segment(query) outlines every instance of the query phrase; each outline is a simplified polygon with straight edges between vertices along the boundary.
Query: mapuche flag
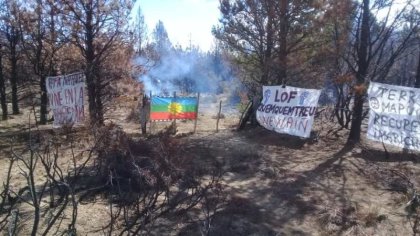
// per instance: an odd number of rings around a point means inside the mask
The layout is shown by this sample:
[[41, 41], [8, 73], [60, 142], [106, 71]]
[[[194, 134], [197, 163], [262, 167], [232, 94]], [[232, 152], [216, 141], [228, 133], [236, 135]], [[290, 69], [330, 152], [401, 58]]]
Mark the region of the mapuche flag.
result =
[[196, 119], [197, 115], [197, 98], [195, 97], [152, 97], [151, 101], [151, 105], [150, 120], [163, 120], [184, 119]]

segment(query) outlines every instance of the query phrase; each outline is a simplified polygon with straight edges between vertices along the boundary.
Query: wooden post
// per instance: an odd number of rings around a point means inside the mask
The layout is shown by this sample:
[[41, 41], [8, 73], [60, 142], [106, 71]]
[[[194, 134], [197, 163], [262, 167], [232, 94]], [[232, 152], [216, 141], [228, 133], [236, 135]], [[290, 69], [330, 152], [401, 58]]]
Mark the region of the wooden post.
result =
[[194, 128], [193, 133], [197, 132], [196, 131], [197, 126], [198, 114], [199, 105], [200, 97], [200, 93], [198, 93], [197, 96], [197, 100], [196, 111], [196, 115], [194, 123]]
[[148, 100], [147, 95], [144, 94], [142, 98], [142, 103], [140, 109], [139, 107], [140, 114], [140, 118], [141, 132], [143, 135], [146, 134], [147, 129], [146, 131], [147, 124], [150, 118], [150, 107], [147, 107]]
[[219, 121], [221, 113], [222, 101], [220, 101], [219, 106], [219, 110], [217, 116], [216, 131], [217, 133], [218, 131], [218, 129]]
[[[176, 119], [173, 119], [173, 126], [176, 131]], [[177, 97], [176, 92], [176, 90], [173, 94], [174, 99], [174, 103], [176, 100], [176, 95]]]
[[149, 104], [149, 131], [151, 135], [152, 133], [152, 120], [150, 118], [151, 113], [152, 99], [152, 91], [150, 91], [149, 102], [150, 106]]

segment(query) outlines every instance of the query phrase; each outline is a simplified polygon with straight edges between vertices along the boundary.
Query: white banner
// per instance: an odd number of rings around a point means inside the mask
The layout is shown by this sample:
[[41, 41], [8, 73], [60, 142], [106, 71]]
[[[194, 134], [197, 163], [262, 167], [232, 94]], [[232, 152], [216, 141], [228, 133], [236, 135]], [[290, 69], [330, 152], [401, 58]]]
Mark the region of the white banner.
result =
[[420, 150], [420, 89], [398, 86], [384, 84], [371, 82], [368, 90], [370, 111], [369, 114], [369, 123], [367, 137], [373, 140], [382, 142], [400, 147], [416, 150]]
[[314, 119], [320, 94], [320, 90], [289, 87], [282, 88], [282, 86], [263, 86], [263, 98], [257, 112], [257, 119], [260, 124], [267, 129], [282, 133], [303, 137], [309, 137]]
[[49, 77], [47, 78], [46, 83], [48, 95], [49, 105], [53, 112], [54, 118], [54, 126], [60, 126], [66, 124], [77, 124], [83, 122], [84, 118], [84, 91], [85, 83], [84, 74], [80, 73], [65, 75], [61, 76]]

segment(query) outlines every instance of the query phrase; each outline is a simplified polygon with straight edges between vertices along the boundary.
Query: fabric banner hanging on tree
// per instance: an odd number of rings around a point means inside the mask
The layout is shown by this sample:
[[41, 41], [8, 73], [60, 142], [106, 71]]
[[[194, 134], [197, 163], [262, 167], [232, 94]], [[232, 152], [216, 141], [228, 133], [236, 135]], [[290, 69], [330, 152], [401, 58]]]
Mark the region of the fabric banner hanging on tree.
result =
[[151, 102], [151, 107], [150, 118], [153, 122], [153, 120], [163, 120], [184, 119], [196, 119], [197, 113], [198, 101], [196, 97], [152, 97]]
[[415, 150], [420, 150], [420, 89], [371, 82], [368, 91], [370, 112], [369, 110], [369, 119], [367, 137], [370, 139], [404, 148]]
[[265, 128], [278, 132], [303, 137], [309, 137], [317, 108], [318, 101], [320, 94], [320, 90], [291, 87], [273, 86], [263, 86], [263, 98], [257, 112], [257, 121]]
[[47, 77], [46, 82], [48, 97], [49, 105], [53, 113], [54, 119], [53, 126], [57, 127], [68, 124], [78, 124], [84, 122], [84, 96], [85, 78], [83, 73], [77, 73], [73, 74], [51, 77]]

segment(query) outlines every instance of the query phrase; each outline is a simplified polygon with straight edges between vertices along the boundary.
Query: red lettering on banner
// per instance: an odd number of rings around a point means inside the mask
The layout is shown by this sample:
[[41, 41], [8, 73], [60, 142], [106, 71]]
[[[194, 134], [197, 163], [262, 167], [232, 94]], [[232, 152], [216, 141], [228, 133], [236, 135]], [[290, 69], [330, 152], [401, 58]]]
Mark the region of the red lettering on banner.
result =
[[64, 90], [66, 99], [66, 104], [73, 104], [75, 99], [73, 98], [75, 98], [74, 93], [75, 88], [73, 89], [68, 89]]
[[84, 96], [84, 89], [82, 86], [79, 91], [79, 97], [78, 104], [83, 104]]
[[47, 78], [47, 83], [49, 104], [54, 114], [54, 125], [59, 125], [69, 123], [78, 123], [83, 121], [84, 117], [84, 78], [83, 74], [72, 74], [63, 76], [51, 77]]
[[53, 93], [53, 97], [52, 102], [53, 100], [53, 106], [60, 106], [62, 105], [62, 101], [61, 92], [59, 91], [55, 93]]
[[294, 129], [299, 131], [306, 132], [307, 128], [308, 128], [309, 120], [296, 117], [283, 117], [263, 116], [259, 116], [258, 118], [265, 126], [270, 127], [273, 129]]

